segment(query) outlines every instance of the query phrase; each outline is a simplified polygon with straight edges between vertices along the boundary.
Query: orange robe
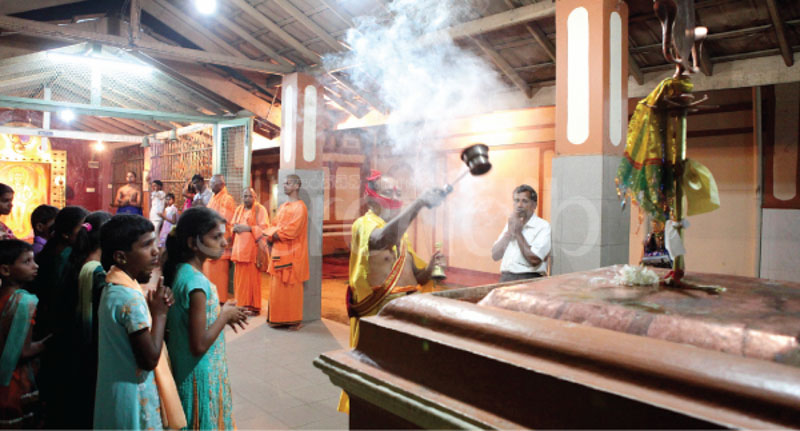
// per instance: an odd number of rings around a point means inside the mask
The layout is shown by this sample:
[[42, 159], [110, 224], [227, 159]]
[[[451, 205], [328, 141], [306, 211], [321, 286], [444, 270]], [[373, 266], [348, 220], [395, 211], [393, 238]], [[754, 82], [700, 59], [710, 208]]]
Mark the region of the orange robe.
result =
[[212, 196], [207, 207], [220, 214], [226, 221], [226, 233], [225, 237], [229, 245], [220, 259], [214, 260], [205, 260], [203, 267], [203, 271], [206, 276], [217, 288], [220, 302], [226, 302], [228, 298], [229, 276], [232, 236], [232, 226], [231, 222], [236, 208], [236, 204], [233, 198], [227, 191], [225, 186], [219, 192]]
[[262, 233], [268, 227], [269, 221], [266, 209], [256, 201], [250, 209], [246, 209], [244, 205], [237, 207], [232, 220], [233, 225], [244, 224], [250, 226], [251, 232], [242, 232], [234, 234], [233, 246], [231, 260], [235, 262], [234, 285], [235, 298], [238, 306], [247, 306], [261, 309], [260, 273], [256, 265], [259, 246], [258, 242], [262, 237]]
[[277, 233], [279, 240], [274, 242], [271, 252], [269, 272], [272, 276], [269, 305], [268, 323], [285, 324], [298, 323], [302, 321], [303, 298], [303, 282], [309, 279], [308, 246], [307, 232], [308, 218], [307, 208], [302, 200], [284, 203], [279, 209], [272, 226], [263, 233], [269, 237]]

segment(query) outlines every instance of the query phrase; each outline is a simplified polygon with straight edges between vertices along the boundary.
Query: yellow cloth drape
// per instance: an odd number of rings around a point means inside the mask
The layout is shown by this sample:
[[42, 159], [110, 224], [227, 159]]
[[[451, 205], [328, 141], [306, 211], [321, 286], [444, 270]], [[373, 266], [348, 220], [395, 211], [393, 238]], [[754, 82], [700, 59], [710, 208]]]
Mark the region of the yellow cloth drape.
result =
[[680, 130], [675, 123], [676, 117], [668, 118], [664, 98], [680, 93], [690, 93], [694, 86], [687, 77], [665, 79], [644, 99], [639, 102], [629, 123], [625, 152], [617, 174], [618, 193], [624, 198], [629, 197], [655, 220], [664, 221], [675, 207], [675, 180], [680, 180], [688, 202], [688, 214], [693, 215], [712, 211], [719, 207], [719, 197], [713, 176], [707, 168], [698, 162], [687, 159], [684, 163], [684, 175], [681, 179], [676, 178], [676, 167], [680, 161], [680, 153], [683, 144]]
[[716, 210], [720, 205], [719, 195], [717, 185], [713, 176], [709, 169], [701, 163], [691, 159], [687, 159], [684, 166], [684, 174], [682, 180], [682, 187], [688, 202], [687, 215], [691, 216], [706, 213]]

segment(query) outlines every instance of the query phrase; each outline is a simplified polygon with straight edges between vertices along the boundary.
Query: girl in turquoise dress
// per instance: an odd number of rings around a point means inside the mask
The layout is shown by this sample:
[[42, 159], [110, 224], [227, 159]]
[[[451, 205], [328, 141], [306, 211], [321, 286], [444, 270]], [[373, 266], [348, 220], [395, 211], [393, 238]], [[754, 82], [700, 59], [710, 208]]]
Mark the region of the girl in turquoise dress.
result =
[[166, 283], [172, 287], [175, 303], [168, 315], [167, 326], [170, 335], [167, 344], [174, 376], [188, 423], [187, 429], [234, 429], [231, 392], [228, 376], [223, 329], [227, 325], [244, 328], [247, 319], [245, 310], [228, 303], [221, 307], [216, 287], [201, 272], [204, 260], [220, 258], [226, 246], [225, 233], [225, 220], [209, 208], [199, 207], [185, 211], [166, 240], [167, 258], [163, 270]]
[[161, 279], [155, 291], [146, 296], [138, 282], [147, 283], [152, 271], [158, 264], [159, 251], [153, 225], [149, 220], [137, 215], [116, 215], [103, 225], [100, 236], [103, 266], [108, 272], [98, 308], [97, 319], [99, 324], [97, 381], [93, 423], [95, 429], [119, 429], [140, 430], [184, 427], [186, 423], [171, 373], [162, 351], [167, 312], [174, 298]]

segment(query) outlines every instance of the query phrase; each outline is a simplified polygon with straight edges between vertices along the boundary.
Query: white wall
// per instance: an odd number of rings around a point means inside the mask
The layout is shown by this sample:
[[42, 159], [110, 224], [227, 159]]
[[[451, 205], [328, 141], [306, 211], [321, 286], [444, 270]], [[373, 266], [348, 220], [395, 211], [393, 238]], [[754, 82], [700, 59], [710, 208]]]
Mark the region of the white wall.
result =
[[762, 215], [761, 271], [760, 277], [769, 279], [800, 282], [800, 210], [788, 209], [764, 209]]

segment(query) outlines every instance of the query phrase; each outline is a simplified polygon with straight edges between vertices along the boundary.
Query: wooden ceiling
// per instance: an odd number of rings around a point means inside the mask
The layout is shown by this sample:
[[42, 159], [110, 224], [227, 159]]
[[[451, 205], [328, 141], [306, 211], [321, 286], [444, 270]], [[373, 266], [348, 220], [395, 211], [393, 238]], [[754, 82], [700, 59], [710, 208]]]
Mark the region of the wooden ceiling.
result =
[[[344, 36], [361, 15], [390, 19], [390, 0], [218, 0], [217, 12], [208, 16], [199, 14], [191, 0], [2, 0], [0, 7], [0, 66], [22, 54], [82, 42], [123, 49], [139, 60], [155, 67], [168, 79], [196, 92], [202, 109], [218, 114], [253, 113], [265, 134], [279, 134], [280, 75], [297, 70], [320, 74], [326, 88], [326, 96], [332, 105], [360, 118], [371, 109], [383, 109], [376, 95], [354, 90], [344, 74], [323, 71], [319, 66], [322, 55], [348, 51]], [[555, 3], [550, 0], [462, 0], [472, 13], [449, 31], [459, 46], [475, 53], [494, 66], [507, 83], [530, 97], [539, 89], [555, 84]], [[787, 68], [794, 64], [794, 53], [800, 50], [800, 2], [793, 0], [696, 0], [695, 5], [698, 24], [708, 27], [710, 34], [702, 61], [702, 73], [712, 77], [715, 65], [757, 57], [780, 56]], [[652, 0], [630, 0], [629, 55], [630, 75], [641, 85], [647, 73], [670, 69], [660, 53], [660, 25], [652, 12]], [[142, 31], [129, 32], [130, 21]], [[153, 122], [147, 130], [165, 127]], [[0, 76], [0, 95], [2, 90], [4, 76]], [[103, 130], [100, 124], [91, 130]], [[171, 97], [167, 91], [161, 97]]]

